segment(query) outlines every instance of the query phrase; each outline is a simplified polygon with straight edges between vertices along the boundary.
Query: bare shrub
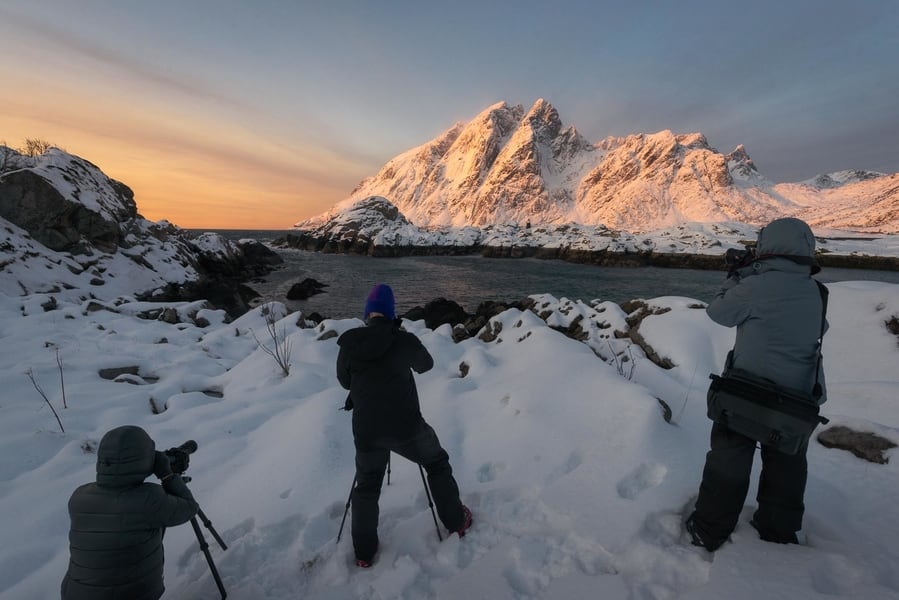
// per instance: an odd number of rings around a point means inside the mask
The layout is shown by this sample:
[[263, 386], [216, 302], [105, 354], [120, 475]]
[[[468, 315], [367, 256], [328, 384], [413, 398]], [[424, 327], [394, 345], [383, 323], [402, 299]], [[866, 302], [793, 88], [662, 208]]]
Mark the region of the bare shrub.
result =
[[31, 157], [36, 157], [43, 154], [53, 147], [51, 143], [45, 140], [38, 138], [26, 138], [23, 147], [19, 149], [19, 152], [24, 155]]
[[632, 345], [628, 343], [626, 350], [627, 356], [623, 356], [619, 357], [615, 352], [611, 345], [611, 343], [607, 341], [608, 346], [611, 353], [611, 357], [610, 362], [614, 364], [619, 375], [625, 378], [626, 380], [631, 381], [633, 378], [636, 367], [636, 363], [632, 351]]
[[260, 348], [267, 354], [273, 358], [285, 377], [289, 375], [290, 367], [291, 344], [287, 335], [286, 326], [278, 328], [277, 323], [279, 316], [275, 310], [275, 305], [270, 302], [265, 304], [261, 308], [261, 312], [265, 320], [268, 337], [268, 343], [264, 343], [259, 340], [255, 333], [251, 331], [255, 340]]
[[65, 430], [58, 414], [47, 396], [37, 382], [34, 376], [32, 369], [29, 368], [26, 372], [34, 387], [50, 408], [60, 427], [61, 432], [65, 434]]

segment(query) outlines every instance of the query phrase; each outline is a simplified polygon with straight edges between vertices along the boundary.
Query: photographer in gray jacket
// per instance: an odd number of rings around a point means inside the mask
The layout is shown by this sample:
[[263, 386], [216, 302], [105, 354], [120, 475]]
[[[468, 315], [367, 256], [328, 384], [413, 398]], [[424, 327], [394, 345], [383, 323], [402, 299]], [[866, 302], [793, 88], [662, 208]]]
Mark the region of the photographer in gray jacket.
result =
[[[823, 320], [824, 300], [812, 275], [820, 270], [815, 260], [815, 239], [809, 226], [797, 218], [784, 218], [773, 221], [760, 231], [754, 253], [748, 251], [734, 261], [724, 285], [707, 307], [708, 316], [718, 324], [737, 328], [734, 347], [728, 356], [727, 369], [739, 369], [783, 387], [798, 390], [811, 390], [817, 381], [822, 392], [819, 405], [826, 400], [823, 369], [819, 360], [819, 338], [827, 326]], [[736, 527], [749, 487], [756, 442], [716, 421], [711, 428], [711, 439], [695, 509], [685, 523], [692, 542], [713, 552], [722, 545]], [[802, 528], [805, 489], [807, 477], [807, 441], [795, 456], [761, 444], [762, 467], [757, 494], [758, 507], [750, 522], [763, 540], [780, 543], [798, 543], [796, 532]]]
[[[169, 456], [155, 449], [155, 443], [142, 428], [134, 426], [123, 426], [111, 430], [104, 435], [97, 450], [96, 482], [83, 485], [75, 490], [68, 503], [71, 525], [69, 534], [70, 546], [70, 563], [61, 587], [62, 600], [157, 600], [164, 593], [163, 574], [164, 554], [162, 542], [165, 528], [186, 523], [198, 512], [199, 507], [179, 474], [173, 471]], [[163, 484], [144, 483], [144, 479], [154, 473]], [[187, 468], [185, 463], [178, 472]]]

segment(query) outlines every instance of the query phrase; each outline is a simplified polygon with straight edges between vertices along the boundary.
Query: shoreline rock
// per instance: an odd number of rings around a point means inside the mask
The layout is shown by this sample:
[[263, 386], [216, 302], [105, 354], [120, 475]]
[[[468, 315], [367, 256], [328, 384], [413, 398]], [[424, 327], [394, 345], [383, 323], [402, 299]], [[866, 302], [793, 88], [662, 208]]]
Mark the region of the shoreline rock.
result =
[[[392, 246], [376, 245], [365, 236], [351, 236], [339, 239], [312, 236], [303, 232], [276, 238], [271, 245], [277, 248], [288, 248], [328, 254], [344, 254], [363, 255], [381, 258], [395, 258], [413, 256], [454, 256], [479, 255], [488, 258], [534, 258], [544, 260], [561, 260], [572, 263], [616, 267], [640, 267], [681, 268], [703, 270], [725, 270], [722, 254], [665, 253], [653, 251], [619, 252], [608, 250], [583, 250], [566, 247], [551, 247], [508, 245], [495, 246], [478, 244], [467, 246], [455, 245], [451, 246], [441, 245], [423, 246], [401, 245]], [[817, 259], [821, 267], [899, 271], [899, 257], [849, 254], [838, 254], [826, 252], [818, 252]]]

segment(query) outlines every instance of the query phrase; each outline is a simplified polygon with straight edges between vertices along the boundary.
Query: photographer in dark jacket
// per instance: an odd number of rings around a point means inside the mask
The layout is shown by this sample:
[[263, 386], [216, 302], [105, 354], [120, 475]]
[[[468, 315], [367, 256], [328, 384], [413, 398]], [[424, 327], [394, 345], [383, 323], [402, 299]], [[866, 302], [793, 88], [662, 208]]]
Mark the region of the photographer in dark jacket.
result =
[[[68, 503], [71, 524], [70, 533], [70, 563], [61, 587], [62, 600], [156, 600], [163, 595], [163, 536], [165, 528], [186, 523], [197, 513], [199, 507], [179, 474], [173, 472], [169, 456], [155, 449], [155, 443], [142, 428], [134, 426], [123, 426], [111, 430], [103, 436], [97, 452], [96, 482], [83, 485], [76, 489]], [[144, 483], [144, 479], [154, 473], [163, 484]]]
[[369, 568], [378, 547], [379, 496], [390, 452], [394, 452], [424, 467], [440, 520], [446, 528], [462, 537], [473, 521], [470, 510], [462, 504], [447, 453], [441, 446], [435, 432], [422, 418], [413, 372], [422, 373], [432, 369], [433, 359], [417, 337], [401, 328], [401, 322], [396, 319], [394, 297], [390, 286], [379, 284], [372, 289], [367, 299], [364, 314], [367, 326], [346, 331], [338, 340], [337, 376], [341, 385], [351, 391], [345, 408], [353, 410], [352, 426], [356, 451], [356, 485], [352, 494], [352, 534], [357, 566]]
[[[825, 377], [819, 357], [824, 303], [812, 274], [821, 271], [815, 260], [815, 239], [809, 226], [797, 218], [782, 218], [771, 222], [760, 231], [754, 253], [746, 252], [740, 261], [732, 266], [724, 285], [707, 307], [708, 316], [719, 325], [736, 328], [735, 342], [725, 369], [741, 370], [785, 388], [810, 391], [817, 381], [823, 391], [818, 404], [826, 400]], [[707, 454], [695, 510], [685, 523], [693, 544], [713, 551], [721, 546], [736, 527], [749, 487], [756, 442], [716, 421], [711, 430], [711, 448]], [[802, 526], [807, 469], [806, 445], [794, 456], [763, 444], [761, 448], [762, 466], [757, 495], [758, 507], [750, 522], [763, 540], [780, 543], [799, 543], [796, 533]]]

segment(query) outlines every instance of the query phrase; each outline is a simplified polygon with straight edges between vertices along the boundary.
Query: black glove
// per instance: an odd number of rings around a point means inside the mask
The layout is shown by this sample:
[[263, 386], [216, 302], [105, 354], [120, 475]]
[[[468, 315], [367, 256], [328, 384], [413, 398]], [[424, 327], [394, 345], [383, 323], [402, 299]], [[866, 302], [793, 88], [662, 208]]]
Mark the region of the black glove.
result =
[[169, 458], [164, 452], [156, 451], [155, 455], [153, 472], [156, 477], [162, 480], [172, 476], [173, 472]]

